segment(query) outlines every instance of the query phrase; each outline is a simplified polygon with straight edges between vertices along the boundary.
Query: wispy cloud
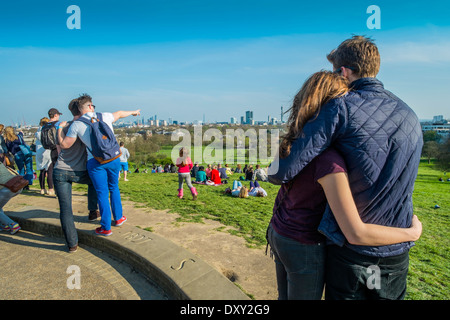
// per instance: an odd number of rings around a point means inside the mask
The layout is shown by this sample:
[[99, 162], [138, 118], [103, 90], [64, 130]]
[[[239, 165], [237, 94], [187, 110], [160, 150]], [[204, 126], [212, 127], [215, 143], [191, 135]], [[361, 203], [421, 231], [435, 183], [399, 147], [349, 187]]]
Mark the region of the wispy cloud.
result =
[[403, 42], [387, 45], [381, 45], [380, 49], [382, 56], [382, 63], [422, 63], [431, 64], [450, 63], [450, 40], [444, 40], [439, 42]]
[[[278, 116], [280, 105], [288, 106], [305, 79], [314, 72], [331, 68], [325, 56], [349, 35], [322, 33], [275, 36], [251, 39], [211, 40], [200, 40], [119, 46], [92, 46], [80, 48], [0, 48], [0, 66], [3, 73], [9, 75], [0, 79], [0, 90], [5, 93], [2, 101], [27, 117], [28, 122], [37, 121], [49, 107], [61, 105], [66, 108], [68, 101], [76, 95], [85, 92], [92, 94], [101, 109], [115, 109], [124, 107], [141, 107], [145, 116], [157, 114], [161, 119], [170, 117], [187, 120], [200, 119], [205, 112], [208, 120], [226, 121], [231, 116], [239, 117], [246, 108], [255, 111], [255, 118], [267, 120], [267, 115]], [[386, 32], [376, 37], [382, 58], [382, 76], [388, 87], [409, 101], [415, 101], [417, 110], [423, 108], [427, 113], [430, 107], [414, 96], [418, 86], [421, 86], [420, 95], [429, 96], [432, 89], [441, 86], [435, 79], [448, 78], [450, 62], [450, 37], [444, 37], [450, 32], [441, 30], [431, 37], [424, 33]], [[422, 66], [423, 73], [417, 78], [417, 65]], [[424, 78], [428, 80], [426, 88], [422, 84]], [[26, 111], [29, 105], [33, 105], [32, 110]]]

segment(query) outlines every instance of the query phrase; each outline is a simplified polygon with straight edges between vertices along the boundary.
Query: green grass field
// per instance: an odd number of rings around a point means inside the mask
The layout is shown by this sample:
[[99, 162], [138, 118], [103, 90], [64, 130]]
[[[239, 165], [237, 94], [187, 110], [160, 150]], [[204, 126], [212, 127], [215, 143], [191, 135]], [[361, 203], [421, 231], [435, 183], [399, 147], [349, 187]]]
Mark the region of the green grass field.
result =
[[[210, 146], [202, 146], [198, 147], [190, 147], [190, 155], [193, 162], [199, 162], [204, 164], [199, 164], [205, 166], [209, 163], [211, 164], [216, 163], [214, 164], [220, 163], [224, 164], [228, 162], [219, 160], [221, 159], [226, 160], [230, 159], [229, 163], [251, 163], [254, 165], [258, 163], [265, 167], [265, 166], [269, 165], [271, 159], [270, 154], [269, 150], [263, 159], [259, 156], [256, 155], [256, 150], [253, 155], [253, 159], [250, 159], [248, 148], [244, 150], [242, 149], [239, 150], [235, 148], [231, 151], [227, 151], [225, 146], [222, 151], [219, 147], [216, 151]], [[157, 154], [161, 155], [171, 158], [174, 147], [170, 146], [162, 146]], [[178, 157], [178, 149], [177, 147], [173, 156]], [[134, 164], [130, 167], [134, 169]], [[231, 167], [235, 167], [235, 165], [230, 165]]]
[[[178, 221], [185, 221], [201, 223], [205, 219], [216, 220], [227, 226], [231, 226], [228, 232], [245, 238], [250, 247], [259, 247], [265, 245], [265, 232], [272, 215], [273, 206], [279, 187], [262, 181], [261, 185], [269, 195], [265, 198], [251, 197], [245, 199], [235, 198], [223, 193], [225, 189], [232, 186], [232, 181], [239, 178], [242, 174], [232, 175], [228, 185], [216, 186], [196, 185], [199, 195], [197, 201], [193, 201], [188, 190], [185, 186], [185, 197], [181, 200], [177, 198], [178, 179], [176, 174], [163, 173], [159, 174], [129, 174], [129, 182], [120, 181], [121, 194], [123, 198], [135, 202], [137, 206], [165, 210], [179, 214]], [[449, 285], [450, 268], [449, 257], [450, 182], [438, 182], [439, 177], [447, 179], [450, 175], [444, 176], [442, 172], [433, 169], [433, 165], [423, 162], [420, 166], [413, 196], [415, 212], [423, 224], [423, 232], [422, 236], [410, 252], [410, 271], [408, 277], [408, 291], [406, 299], [413, 300], [444, 300], [450, 298]], [[439, 210], [434, 208], [436, 204], [440, 206]], [[250, 182], [243, 182], [248, 186]]]
[[[423, 232], [421, 238], [416, 242], [416, 246], [411, 249], [410, 254], [410, 269], [408, 277], [408, 290], [407, 299], [418, 300], [445, 300], [450, 298], [450, 290], [449, 292], [450, 280], [449, 228], [450, 222], [450, 181], [439, 182], [440, 176], [445, 180], [450, 177], [450, 174], [445, 175], [440, 171], [433, 169], [433, 164], [429, 165], [424, 160], [420, 165], [413, 195], [414, 210], [416, 214], [422, 222], [423, 226]], [[434, 208], [436, 204], [440, 206], [439, 210]]]
[[[261, 181], [261, 186], [268, 192], [268, 196], [263, 198], [257, 197], [251, 197], [244, 199], [236, 198], [224, 193], [226, 187], [232, 187], [233, 179], [239, 179], [241, 174], [232, 175], [227, 184], [219, 186], [195, 185], [199, 194], [197, 201], [193, 201], [188, 188], [184, 185], [184, 199], [177, 199], [178, 175], [169, 173], [153, 174], [138, 174], [129, 174], [130, 183], [119, 182], [122, 196], [147, 207], [158, 209], [167, 209], [180, 215], [179, 221], [201, 222], [205, 218], [219, 221], [225, 225], [234, 227], [232, 232], [244, 237], [250, 246], [257, 246], [265, 244], [265, 232], [272, 214], [273, 204], [279, 187]], [[244, 180], [243, 184], [249, 187], [249, 182]]]

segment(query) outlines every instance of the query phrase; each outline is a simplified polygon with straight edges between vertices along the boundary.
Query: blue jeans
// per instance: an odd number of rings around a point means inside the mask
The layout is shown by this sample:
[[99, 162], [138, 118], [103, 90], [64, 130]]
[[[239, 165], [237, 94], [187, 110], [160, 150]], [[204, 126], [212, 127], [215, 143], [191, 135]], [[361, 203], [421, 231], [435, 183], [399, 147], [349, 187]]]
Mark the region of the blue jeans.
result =
[[242, 183], [240, 181], [236, 180], [234, 180], [233, 183], [232, 190], [234, 190], [238, 188], [238, 187], [242, 187]]
[[33, 169], [32, 164], [33, 166], [33, 161], [32, 157], [25, 157], [23, 153], [20, 151], [14, 155], [14, 159], [16, 164], [18, 168], [18, 173], [22, 176], [27, 180], [29, 181], [29, 185], [33, 185]]
[[111, 213], [113, 216], [115, 221], [121, 219], [123, 215], [121, 199], [118, 181], [119, 179], [119, 174], [121, 167], [119, 158], [108, 163], [101, 164], [95, 159], [93, 158], [87, 161], [87, 166], [88, 172], [97, 193], [99, 207], [101, 218], [100, 224], [104, 230], [111, 230]]
[[250, 189], [255, 188], [260, 188], [260, 186], [258, 182], [259, 181], [251, 181], [250, 184]]
[[325, 247], [325, 243], [315, 244], [304, 244], [298, 241], [279, 235], [269, 224], [268, 235], [268, 240], [275, 258], [276, 271], [279, 300], [320, 300], [323, 294], [325, 274], [325, 260], [326, 254]]
[[14, 224], [15, 222], [11, 219], [4, 213], [3, 208], [10, 199], [15, 196], [21, 192], [21, 190], [16, 193], [11, 192], [8, 188], [4, 187], [0, 188], [0, 222], [1, 226], [4, 226]]
[[78, 244], [78, 237], [74, 222], [72, 207], [72, 183], [84, 184], [88, 184], [88, 210], [97, 210], [97, 196], [91, 180], [87, 171], [70, 171], [58, 169], [53, 169], [53, 178], [55, 190], [57, 195], [60, 208], [60, 219], [63, 232], [67, 243], [70, 248]]
[[[232, 190], [239, 188], [237, 187], [241, 187], [243, 186], [241, 182], [237, 180], [234, 180], [233, 182], [233, 186]], [[260, 187], [259, 183], [256, 180], [255, 182], [251, 181], [250, 184], [250, 189], [257, 187]]]

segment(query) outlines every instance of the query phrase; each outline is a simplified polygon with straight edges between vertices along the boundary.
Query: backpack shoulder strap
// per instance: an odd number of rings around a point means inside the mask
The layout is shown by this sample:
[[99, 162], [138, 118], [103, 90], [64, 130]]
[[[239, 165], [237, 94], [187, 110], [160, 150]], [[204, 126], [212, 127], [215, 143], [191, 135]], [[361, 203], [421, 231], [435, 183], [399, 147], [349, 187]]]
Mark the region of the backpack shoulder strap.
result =
[[91, 119], [87, 119], [86, 117], [82, 116], [81, 117], [74, 121], [79, 121], [89, 125], [93, 124], [92, 123]]

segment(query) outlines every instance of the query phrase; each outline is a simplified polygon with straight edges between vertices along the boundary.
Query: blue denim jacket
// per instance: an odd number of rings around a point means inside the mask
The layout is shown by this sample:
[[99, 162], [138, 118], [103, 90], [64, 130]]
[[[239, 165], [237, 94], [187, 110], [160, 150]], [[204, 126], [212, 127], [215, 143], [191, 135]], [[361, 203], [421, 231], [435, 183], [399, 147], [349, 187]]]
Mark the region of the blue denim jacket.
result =
[[[352, 91], [345, 96], [331, 101], [323, 107], [317, 117], [307, 123], [303, 129], [303, 135], [293, 142], [290, 155], [286, 158], [277, 160], [278, 170], [269, 170], [269, 181], [275, 184], [286, 183], [291, 180], [314, 158], [331, 145], [340, 152], [346, 161], [351, 190], [360, 215], [363, 222], [403, 228], [410, 227], [413, 213], [412, 194], [423, 144], [422, 130], [416, 114], [405, 103], [390, 92], [384, 89], [383, 84], [375, 78], [361, 78], [351, 83]], [[381, 257], [401, 254], [415, 244], [411, 242], [377, 247], [351, 245], [347, 243], [328, 206], [319, 229], [332, 242], [339, 245], [345, 245], [362, 254]]]

